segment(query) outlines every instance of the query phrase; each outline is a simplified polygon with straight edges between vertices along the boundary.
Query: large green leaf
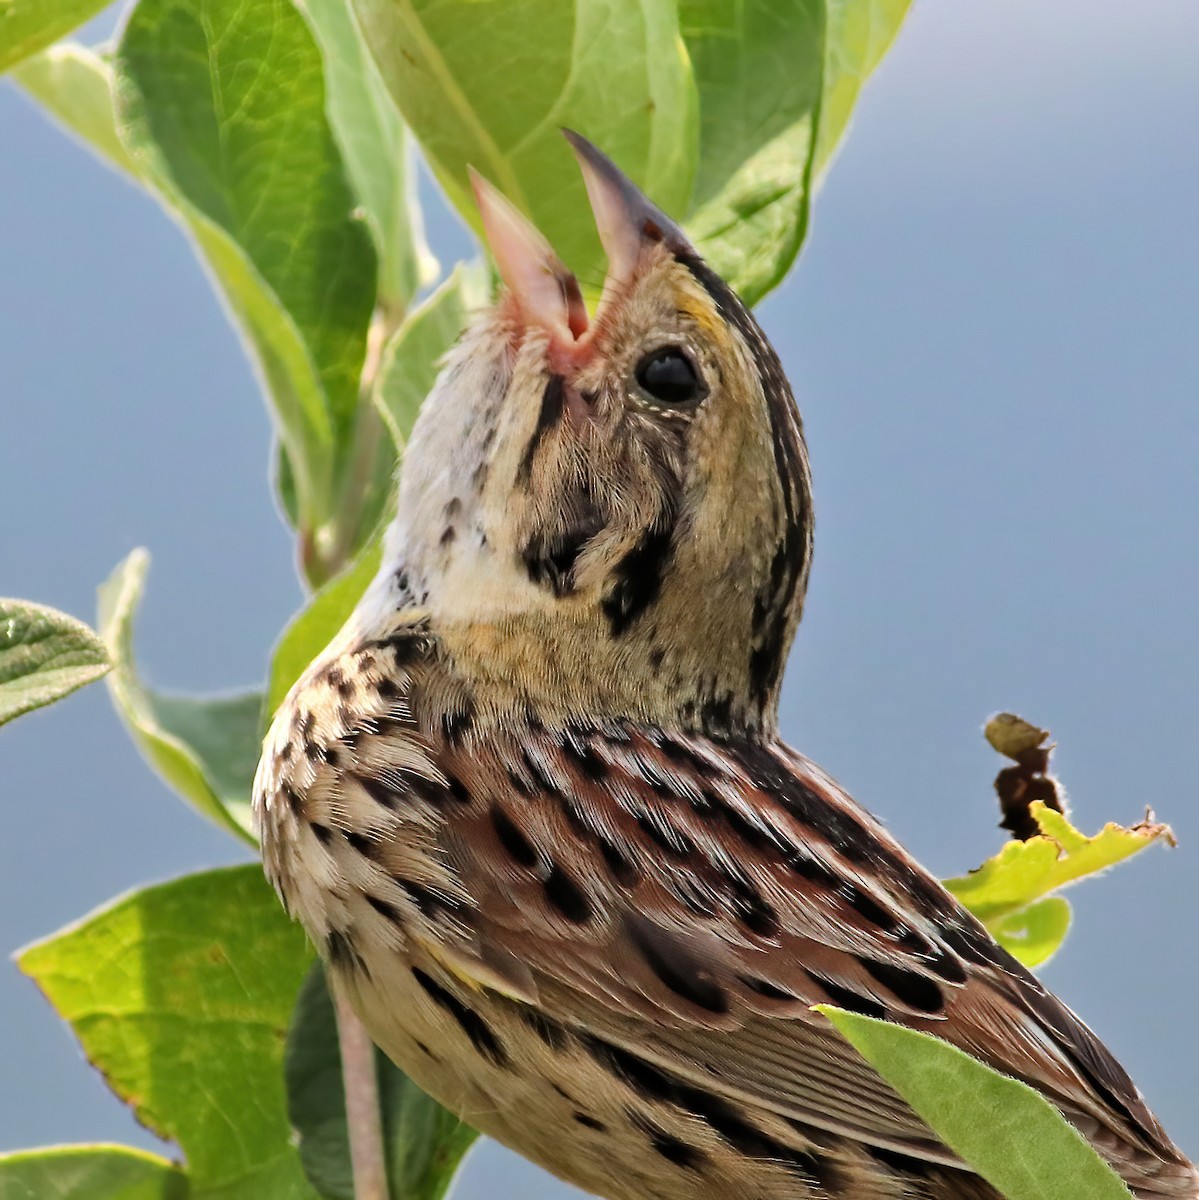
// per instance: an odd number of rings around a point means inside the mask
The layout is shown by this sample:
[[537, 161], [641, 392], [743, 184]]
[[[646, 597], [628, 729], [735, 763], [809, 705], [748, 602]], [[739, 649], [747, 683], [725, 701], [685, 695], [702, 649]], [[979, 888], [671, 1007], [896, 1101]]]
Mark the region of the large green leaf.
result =
[[119, 132], [134, 159], [198, 240], [233, 309], [250, 336], [274, 400], [280, 432], [295, 478], [301, 523], [314, 541], [333, 510], [338, 464], [350, 441], [375, 294], [376, 260], [366, 224], [354, 215], [355, 202], [326, 113], [321, 53], [305, 19], [288, 0], [144, 0], [132, 11], [118, 50], [116, 90]]
[[0, 4], [0, 72], [5, 71], [22, 60], [39, 52], [97, 14], [108, 4], [110, 0], [3, 0]]
[[911, 0], [826, 0], [826, 31], [821, 106], [812, 175], [813, 186], [818, 186], [845, 134], [862, 87], [890, 48], [911, 6]]
[[435, 381], [442, 358], [452, 347], [467, 323], [473, 309], [485, 303], [487, 297], [486, 282], [482, 271], [474, 266], [459, 264], [451, 275], [420, 307], [410, 314], [384, 349], [375, 389], [375, 398], [397, 448], [405, 445], [419, 410]]
[[53, 1147], [0, 1155], [0, 1200], [187, 1200], [190, 1194], [186, 1177], [178, 1168], [161, 1157], [121, 1146], [82, 1145]]
[[277, 644], [272, 657], [267, 702], [267, 710], [273, 714], [292, 686], [311, 662], [329, 643], [345, 622], [378, 570], [381, 554], [381, 542], [377, 539], [365, 548], [353, 564], [322, 588], [286, 627]]
[[291, 1141], [282, 1068], [285, 1038], [295, 999], [313, 958], [301, 930], [288, 921], [257, 865], [201, 873], [135, 892], [18, 955], [20, 969], [32, 977], [76, 1033], [87, 1056], [148, 1128], [179, 1145], [186, 1157], [192, 1196], [237, 1200], [310, 1200], [313, 1196]]
[[467, 180], [468, 163], [487, 176], [530, 215], [591, 292], [599, 289], [604, 262], [592, 224], [582, 182], [559, 127], [574, 127], [604, 149], [668, 211], [682, 213], [690, 194], [697, 147], [696, 95], [672, 3], [645, 3], [640, 0], [353, 0], [384, 79], [452, 202], [477, 229], [478, 221]]
[[324, 54], [329, 118], [353, 186], [372, 229], [379, 254], [379, 301], [389, 310], [402, 312], [419, 288], [435, 280], [438, 267], [424, 239], [415, 185], [415, 175], [409, 135], [367, 49], [348, 0], [302, 0]]
[[0, 725], [26, 712], [50, 704], [102, 676], [110, 669], [111, 663], [103, 641], [86, 625], [67, 615], [51, 608], [22, 601], [0, 598]]
[[[335, 1011], [320, 964], [315, 964], [300, 994], [288, 1040], [286, 1070], [290, 1115], [299, 1139], [299, 1151], [309, 1178], [325, 1200], [354, 1200], [343, 1083]], [[376, 1065], [391, 1200], [443, 1200], [465, 1155], [479, 1134], [423, 1093], [378, 1050]]]
[[260, 750], [263, 697], [259, 691], [213, 697], [197, 697], [161, 694], [144, 685], [136, 671], [132, 627], [143, 592], [150, 555], [138, 549], [119, 565], [99, 591], [99, 625], [115, 665], [108, 681], [114, 704], [143, 755], [171, 787], [204, 814], [252, 844], [250, 802], [251, 785]]
[[60, 122], [110, 165], [136, 177], [136, 168], [121, 142], [115, 128], [111, 91], [111, 69], [108, 63], [92, 50], [74, 43], [63, 43], [26, 60], [12, 70], [11, 77]]
[[686, 225], [711, 264], [752, 304], [780, 282], [795, 259], [806, 233], [813, 183], [843, 136], [860, 87], [891, 43], [911, 0], [680, 0], [680, 18], [700, 94], [701, 148], [694, 200]]
[[1024, 1084], [1000, 1074], [942, 1040], [923, 1033], [828, 1006], [818, 1008], [955, 1153], [1010, 1200], [1130, 1200], [1130, 1194], [1118, 1177], [1050, 1103]]

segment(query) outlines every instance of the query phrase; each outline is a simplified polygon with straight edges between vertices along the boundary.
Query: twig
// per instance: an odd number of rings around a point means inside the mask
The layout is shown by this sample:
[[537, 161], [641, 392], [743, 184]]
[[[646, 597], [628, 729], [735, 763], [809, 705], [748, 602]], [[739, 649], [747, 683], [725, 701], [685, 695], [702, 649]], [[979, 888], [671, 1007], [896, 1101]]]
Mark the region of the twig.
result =
[[346, 1113], [355, 1200], [389, 1200], [379, 1093], [375, 1061], [375, 1050], [367, 1032], [339, 987], [333, 985], [346, 1107]]

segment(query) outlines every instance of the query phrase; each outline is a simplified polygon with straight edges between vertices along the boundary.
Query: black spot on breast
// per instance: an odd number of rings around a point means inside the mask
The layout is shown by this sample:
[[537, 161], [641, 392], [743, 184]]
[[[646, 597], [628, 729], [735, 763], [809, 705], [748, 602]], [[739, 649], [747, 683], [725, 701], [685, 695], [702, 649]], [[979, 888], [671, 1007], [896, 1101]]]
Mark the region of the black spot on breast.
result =
[[672, 513], [669, 523], [661, 527], [646, 530], [637, 543], [614, 567], [601, 604], [613, 636], [620, 636], [655, 601], [660, 593], [663, 577], [672, 555], [674, 520]]
[[646, 1131], [652, 1149], [665, 1160], [677, 1166], [690, 1170], [700, 1170], [707, 1158], [702, 1150], [659, 1128], [650, 1126]]
[[490, 819], [501, 845], [513, 861], [526, 868], [533, 868], [540, 862], [540, 856], [538, 851], [507, 814], [500, 807], [493, 807], [490, 811]]
[[920, 956], [934, 972], [943, 979], [952, 984], [964, 984], [967, 979], [967, 974], [962, 964], [957, 957], [944, 948], [937, 947]]
[[293, 816], [299, 817], [301, 815], [303, 804], [301, 797], [290, 784], [284, 783], [280, 785], [280, 792], [287, 804]]
[[538, 1010], [521, 1004], [516, 1010], [522, 1020], [546, 1046], [555, 1051], [563, 1051], [569, 1043], [569, 1036], [563, 1027]]
[[371, 800], [389, 811], [394, 811], [398, 798], [396, 788], [377, 777], [355, 773], [349, 777], [358, 784]]
[[635, 820], [640, 830], [660, 849], [672, 857], [681, 859], [690, 856], [695, 850], [694, 844], [689, 837], [660, 815], [652, 812], [641, 812], [636, 815]]
[[373, 909], [386, 919], [399, 924], [400, 918], [399, 910], [391, 903], [369, 893], [363, 893], [364, 898]]
[[343, 969], [358, 971], [369, 977], [369, 972], [361, 955], [358, 951], [349, 932], [337, 929], [329, 931], [324, 940], [325, 955], [330, 963]]
[[732, 693], [728, 692], [718, 697], [713, 697], [705, 700], [700, 709], [700, 722], [704, 729], [719, 734], [728, 732], [732, 724], [732, 719], [734, 698]]
[[327, 826], [321, 823], [314, 821], [309, 821], [309, 827], [317, 839], [321, 844], [326, 846], [330, 844], [334, 832]]
[[468, 698], [464, 699], [457, 708], [442, 714], [442, 727], [447, 739], [452, 746], [458, 746], [473, 727], [475, 719], [475, 709], [474, 702]]
[[[967, 961], [982, 966], [997, 966], [1006, 971], [1011, 971], [1016, 960], [1005, 950], [999, 946], [984, 928], [970, 924], [947, 921], [942, 923], [940, 933], [947, 947]], [[1017, 970], [1023, 970], [1016, 964]]]
[[510, 785], [521, 796], [528, 798], [536, 794], [536, 790], [532, 783], [522, 774], [514, 768], [508, 768], [507, 774]]
[[607, 1126], [602, 1122], [581, 1111], [575, 1111], [572, 1115], [575, 1122], [589, 1129], [600, 1132], [607, 1132]]
[[375, 690], [378, 696], [382, 699], [389, 702], [398, 699], [401, 693], [399, 686], [393, 679], [387, 676], [381, 676], [375, 683]]
[[558, 792], [558, 785], [556, 781], [549, 773], [536, 756], [532, 754], [528, 748], [524, 747], [521, 752], [522, 762], [526, 771], [542, 790], [552, 793]]
[[388, 638], [388, 644], [392, 651], [395, 665], [400, 668], [408, 668], [426, 656], [429, 644], [428, 640], [425, 636], [412, 632], [399, 632]]
[[543, 885], [547, 898], [556, 910], [573, 923], [583, 924], [589, 921], [593, 914], [591, 902], [575, 880], [558, 864], [554, 864]]
[[680, 1090], [679, 1085], [662, 1070], [638, 1056], [593, 1035], [585, 1035], [584, 1044], [591, 1055], [605, 1070], [626, 1084], [640, 1095], [649, 1099], [668, 1101], [675, 1099]]
[[599, 845], [602, 856], [609, 870], [616, 881], [627, 887], [633, 887], [640, 880], [640, 874], [635, 865], [623, 851], [608, 840], [599, 838]]
[[858, 960], [871, 976], [894, 994], [902, 1002], [917, 1011], [935, 1013], [942, 1011], [944, 1000], [940, 988], [936, 982], [916, 972], [887, 963], [859, 956]]
[[811, 970], [804, 970], [810, 979], [827, 995], [831, 1003], [846, 1010], [860, 1015], [881, 1019], [887, 1015], [885, 1007], [872, 999], [863, 996]]
[[447, 773], [446, 793], [457, 803], [464, 805], [469, 805], [472, 801], [469, 791], [460, 779]]
[[764, 939], [773, 939], [779, 934], [779, 922], [775, 910], [758, 896], [751, 900], [740, 899], [734, 902], [738, 918], [754, 934]]
[[372, 860], [379, 844], [370, 836], [354, 830], [345, 830], [344, 835], [345, 840], [349, 846], [364, 857]]
[[856, 885], [848, 881], [841, 881], [836, 888], [836, 892], [845, 899], [854, 910], [870, 923], [883, 930], [890, 930], [898, 926], [899, 920], [895, 913], [890, 912]]
[[794, 1001], [798, 998], [792, 993], [766, 980], [751, 976], [738, 976], [739, 980], [748, 990], [761, 997], [780, 1002]]
[[608, 778], [609, 769], [606, 763], [595, 750], [588, 740], [578, 734], [571, 734], [565, 738], [562, 745], [564, 751], [575, 765], [585, 777], [598, 782]]
[[451, 1015], [481, 1055], [497, 1066], [505, 1065], [507, 1060], [506, 1052], [496, 1036], [484, 1019], [455, 995], [439, 984], [419, 968], [413, 968], [412, 973], [418, 984], [435, 1004]]
[[726, 1013], [729, 1007], [729, 1000], [723, 989], [711, 979], [708, 970], [699, 959], [665, 931], [652, 926], [641, 919], [628, 922], [631, 939], [655, 976], [674, 994], [700, 1008], [713, 1013]]

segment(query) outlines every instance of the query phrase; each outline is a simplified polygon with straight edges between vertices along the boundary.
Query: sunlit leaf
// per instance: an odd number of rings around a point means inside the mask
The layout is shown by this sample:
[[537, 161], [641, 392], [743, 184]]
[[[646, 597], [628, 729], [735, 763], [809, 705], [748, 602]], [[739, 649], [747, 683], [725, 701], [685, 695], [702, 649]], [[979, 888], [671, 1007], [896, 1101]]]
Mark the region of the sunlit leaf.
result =
[[365, 548], [354, 563], [320, 590], [286, 627], [275, 648], [272, 659], [267, 702], [269, 712], [274, 713], [292, 686], [311, 662], [329, 643], [345, 622], [378, 570], [382, 547], [378, 539]]
[[1000, 1074], [937, 1037], [828, 1006], [818, 1008], [950, 1148], [1009, 1200], [1130, 1200], [1130, 1193], [1112, 1170], [1048, 1101], [1024, 1084]]
[[4, 0], [0, 5], [0, 72], [5, 71], [22, 60], [42, 50], [97, 14], [106, 6], [109, 0]]
[[826, 0], [826, 36], [819, 124], [812, 173], [813, 187], [818, 187], [846, 133], [862, 87], [891, 47], [911, 6], [911, 0]]
[[136, 168], [120, 141], [115, 128], [111, 90], [112, 77], [110, 65], [92, 50], [74, 43], [63, 43], [26, 60], [12, 70], [10, 77], [29, 93], [48, 112], [108, 164], [131, 176], [136, 176]]
[[115, 665], [108, 682], [115, 706], [143, 755], [170, 786], [205, 815], [251, 843], [250, 789], [260, 749], [263, 696], [259, 691], [211, 698], [161, 694], [146, 686], [138, 675], [134, 658], [133, 624], [143, 591], [150, 558], [144, 550], [136, 550], [119, 567], [99, 590], [99, 625]]
[[1070, 927], [1072, 916], [1071, 904], [1064, 897], [1050, 896], [991, 922], [990, 931], [999, 943], [1027, 967], [1034, 968], [1043, 965], [1055, 954], [1064, 941]]
[[1111, 822], [1096, 835], [1089, 838], [1074, 828], [1066, 817], [1047, 808], [1043, 803], [1034, 802], [1030, 809], [1043, 833], [1029, 840], [1008, 842], [1000, 852], [966, 876], [945, 880], [945, 886], [989, 927], [1062, 887], [1106, 869], [1134, 855], [1158, 841], [1173, 842], [1169, 827], [1146, 820], [1127, 829]]
[[294, 477], [301, 526], [314, 541], [333, 512], [340, 456], [348, 454], [375, 293], [376, 261], [366, 224], [354, 216], [355, 202], [326, 113], [321, 54], [306, 20], [288, 0], [143, 0], [131, 12], [116, 57], [118, 130], [139, 168], [196, 238], [238, 320], [249, 335], [270, 390]]
[[18, 962], [74, 1030], [88, 1058], [146, 1127], [181, 1147], [195, 1200], [313, 1200], [291, 1137], [282, 1069], [285, 1037], [296, 995], [313, 959], [303, 933], [287, 919], [257, 864], [189, 876], [128, 895], [19, 955]]
[[0, 598], [0, 725], [24, 713], [52, 703], [104, 675], [110, 668], [111, 663], [103, 641], [85, 624], [52, 608], [17, 600]]
[[806, 234], [814, 180], [825, 167], [845, 131], [858, 91], [894, 38], [910, 0], [776, 0], [748, 4], [738, 0], [680, 0], [680, 19], [700, 95], [701, 131], [699, 169], [687, 228], [713, 266], [752, 304], [780, 282], [793, 263]]
[[0, 1200], [187, 1200], [190, 1195], [187, 1179], [181, 1170], [159, 1156], [120, 1146], [104, 1145], [51, 1146], [36, 1150], [0, 1154]]
[[483, 271], [460, 263], [451, 276], [418, 308], [404, 322], [384, 350], [374, 395], [396, 445], [400, 448], [406, 443], [419, 410], [436, 379], [441, 359], [453, 345], [468, 322], [473, 310], [485, 303], [487, 294]]
[[351, 180], [372, 230], [379, 255], [379, 298], [389, 309], [404, 308], [420, 288], [436, 279], [438, 266], [425, 242], [415, 184], [415, 171], [409, 135], [363, 41], [349, 0], [302, 0], [324, 54], [329, 118]]
[[575, 128], [605, 150], [668, 212], [683, 213], [692, 186], [697, 150], [696, 95], [673, 4], [622, 0], [355, 0], [355, 5], [381, 73], [450, 199], [468, 221], [479, 227], [465, 169], [472, 164], [529, 214], [589, 290], [597, 291], [605, 268], [580, 176], [560, 127]]
[[[298, 1137], [300, 1154], [309, 1178], [325, 1200], [354, 1200], [340, 1056], [334, 1006], [327, 990], [323, 971], [317, 963], [303, 986], [288, 1040], [286, 1070], [291, 1118]], [[427, 1096], [378, 1050], [376, 1061], [391, 1200], [443, 1200], [462, 1161], [479, 1134]]]

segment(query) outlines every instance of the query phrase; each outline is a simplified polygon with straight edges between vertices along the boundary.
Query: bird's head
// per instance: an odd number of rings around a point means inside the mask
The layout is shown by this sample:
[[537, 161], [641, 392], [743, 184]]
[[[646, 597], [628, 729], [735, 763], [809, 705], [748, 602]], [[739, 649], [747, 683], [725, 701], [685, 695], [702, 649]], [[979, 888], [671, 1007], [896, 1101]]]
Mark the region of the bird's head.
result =
[[373, 602], [426, 608], [449, 654], [464, 672], [487, 682], [486, 694], [549, 707], [568, 716], [640, 718], [713, 731], [773, 729], [782, 666], [800, 614], [810, 558], [812, 526], [809, 472], [799, 416], [777, 356], [747, 308], [700, 257], [679, 227], [650, 203], [607, 158], [581, 137], [568, 135], [580, 161], [609, 269], [597, 310], [589, 316], [578, 284], [535, 228], [495, 188], [476, 176], [475, 190], [487, 239], [504, 284], [497, 303], [477, 317], [450, 356], [418, 419], [404, 459], [399, 506]]

